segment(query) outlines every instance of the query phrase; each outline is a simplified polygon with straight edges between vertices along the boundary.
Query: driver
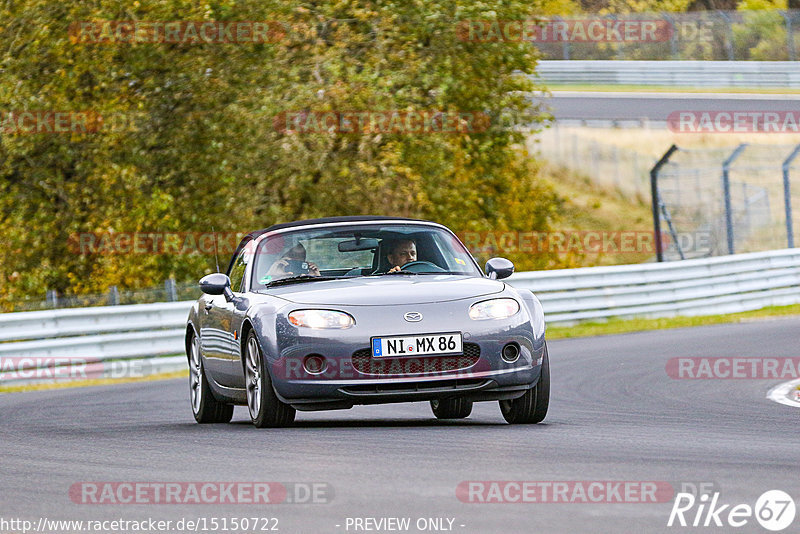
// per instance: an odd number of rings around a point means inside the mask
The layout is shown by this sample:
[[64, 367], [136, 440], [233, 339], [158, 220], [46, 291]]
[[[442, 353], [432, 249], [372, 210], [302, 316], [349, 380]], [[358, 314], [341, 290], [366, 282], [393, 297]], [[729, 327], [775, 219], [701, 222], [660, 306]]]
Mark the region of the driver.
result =
[[273, 279], [283, 278], [290, 275], [295, 275], [306, 274], [317, 277], [320, 276], [320, 271], [316, 264], [310, 262], [306, 262], [306, 249], [302, 244], [298, 244], [288, 250], [277, 260], [273, 264], [268, 271], [267, 276]]
[[387, 258], [391, 267], [388, 272], [395, 272], [400, 271], [403, 265], [412, 262], [417, 261], [417, 251], [415, 242], [411, 239], [401, 239], [391, 243], [387, 254]]

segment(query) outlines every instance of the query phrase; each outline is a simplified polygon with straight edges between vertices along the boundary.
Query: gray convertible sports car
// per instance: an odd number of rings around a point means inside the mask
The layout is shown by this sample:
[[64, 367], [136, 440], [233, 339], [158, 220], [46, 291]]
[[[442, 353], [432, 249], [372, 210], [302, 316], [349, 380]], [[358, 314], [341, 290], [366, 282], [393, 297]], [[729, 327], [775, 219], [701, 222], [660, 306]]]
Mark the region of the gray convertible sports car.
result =
[[226, 273], [209, 274], [199, 281], [204, 294], [190, 311], [186, 333], [186, 350], [189, 361], [191, 406], [198, 423], [230, 422], [234, 405], [246, 405], [256, 427], [284, 426], [293, 422], [296, 411], [342, 409], [358, 404], [429, 401], [437, 419], [467, 418], [475, 401], [499, 401], [502, 414], [508, 423], [538, 423], [546, 417], [549, 399], [549, 366], [542, 307], [532, 292], [513, 288], [500, 280], [513, 274], [513, 263], [500, 257], [488, 260], [484, 275], [475, 260], [455, 235], [444, 226], [431, 222], [387, 217], [339, 217], [280, 224], [247, 235], [237, 247]]

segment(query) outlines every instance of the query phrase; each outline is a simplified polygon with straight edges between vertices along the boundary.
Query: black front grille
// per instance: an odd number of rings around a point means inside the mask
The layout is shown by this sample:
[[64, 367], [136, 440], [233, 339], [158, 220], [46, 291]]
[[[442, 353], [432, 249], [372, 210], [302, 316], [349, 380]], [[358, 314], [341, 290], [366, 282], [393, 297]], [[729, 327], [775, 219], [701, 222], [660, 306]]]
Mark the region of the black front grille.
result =
[[474, 343], [463, 343], [463, 354], [470, 357], [479, 358], [481, 353], [479, 345]]
[[363, 374], [376, 375], [404, 375], [434, 373], [465, 370], [475, 365], [480, 360], [480, 346], [473, 343], [463, 343], [463, 354], [446, 356], [429, 356], [394, 358], [372, 358], [371, 349], [361, 349], [352, 354], [352, 361], [354, 369]]
[[362, 394], [386, 394], [438, 392], [448, 392], [452, 391], [481, 389], [491, 383], [491, 380], [483, 379], [457, 379], [455, 380], [442, 380], [422, 382], [412, 382], [358, 385], [343, 387], [341, 391], [355, 395]]

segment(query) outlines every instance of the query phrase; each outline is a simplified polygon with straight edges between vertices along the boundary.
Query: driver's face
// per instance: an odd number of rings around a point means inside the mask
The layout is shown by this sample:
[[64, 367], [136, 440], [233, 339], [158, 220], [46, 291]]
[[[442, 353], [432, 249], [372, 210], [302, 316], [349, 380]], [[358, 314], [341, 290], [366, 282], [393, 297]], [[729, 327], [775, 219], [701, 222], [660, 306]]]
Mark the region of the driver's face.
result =
[[387, 257], [392, 266], [402, 266], [406, 264], [417, 260], [417, 252], [415, 243], [412, 241], [405, 241], [400, 243], [393, 249], [392, 253], [387, 255]]

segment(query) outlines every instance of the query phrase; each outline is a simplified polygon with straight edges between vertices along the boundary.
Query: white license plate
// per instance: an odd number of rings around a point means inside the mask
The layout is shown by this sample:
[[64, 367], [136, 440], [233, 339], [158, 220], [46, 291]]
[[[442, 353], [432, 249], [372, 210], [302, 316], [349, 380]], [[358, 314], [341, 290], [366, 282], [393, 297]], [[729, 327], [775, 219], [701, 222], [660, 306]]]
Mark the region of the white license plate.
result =
[[434, 354], [449, 354], [462, 352], [462, 337], [460, 332], [407, 336], [399, 336], [372, 338], [372, 357], [403, 357]]

